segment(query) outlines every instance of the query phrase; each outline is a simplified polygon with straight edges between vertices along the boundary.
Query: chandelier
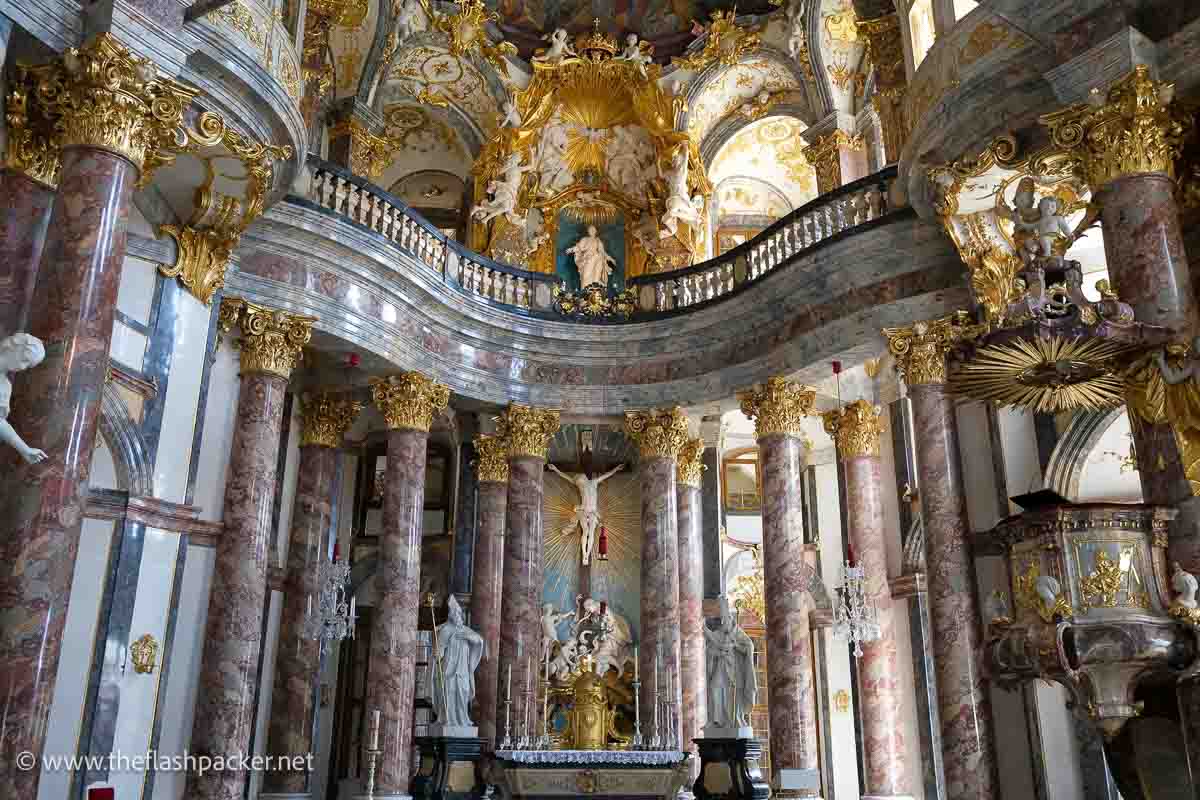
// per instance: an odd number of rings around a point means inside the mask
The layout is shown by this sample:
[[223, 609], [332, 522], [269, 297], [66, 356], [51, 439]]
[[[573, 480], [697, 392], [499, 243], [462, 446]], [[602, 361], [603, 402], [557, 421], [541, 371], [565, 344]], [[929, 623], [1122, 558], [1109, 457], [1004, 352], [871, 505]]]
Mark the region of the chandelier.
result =
[[316, 572], [317, 598], [315, 605], [312, 594], [308, 596], [303, 634], [307, 639], [321, 642], [322, 649], [327, 642], [340, 641], [348, 637], [353, 638], [356, 619], [356, 599], [349, 595], [350, 564], [348, 559], [339, 561], [335, 547], [333, 561], [319, 561]]
[[859, 659], [863, 654], [862, 643], [878, 640], [881, 636], [881, 629], [878, 620], [877, 608], [867, 600], [867, 587], [865, 569], [848, 561], [843, 565], [843, 585], [837, 589], [837, 603], [835, 609], [834, 634], [840, 638], [844, 638], [854, 645], [854, 656]]

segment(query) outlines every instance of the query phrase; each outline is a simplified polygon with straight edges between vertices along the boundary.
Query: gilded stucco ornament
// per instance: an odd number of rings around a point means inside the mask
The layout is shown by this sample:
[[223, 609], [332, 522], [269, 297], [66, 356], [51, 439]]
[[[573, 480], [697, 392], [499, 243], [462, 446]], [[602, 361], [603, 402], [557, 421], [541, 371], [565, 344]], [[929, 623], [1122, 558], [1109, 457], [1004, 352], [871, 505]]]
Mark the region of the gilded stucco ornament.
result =
[[174, 155], [189, 139], [182, 117], [199, 90], [159, 74], [150, 60], [135, 56], [111, 34], [102, 33], [80, 48], [69, 48], [56, 62], [29, 70], [38, 78], [37, 98], [46, 115], [54, 119], [62, 147], [83, 146], [104, 149], [129, 160], [140, 172], [139, 186], [146, 186], [155, 168], [173, 162]]
[[460, 57], [479, 57], [491, 64], [502, 76], [507, 74], [506, 56], [516, 56], [517, 48], [509, 42], [491, 43], [486, 32], [486, 24], [499, 22], [498, 15], [490, 11], [482, 0], [463, 0], [457, 4], [459, 12], [453, 16], [434, 12], [429, 15], [432, 26], [448, 38], [450, 53]]
[[1051, 575], [1042, 575], [1040, 558], [1032, 558], [1027, 562], [1025, 572], [1015, 571], [1013, 577], [1013, 597], [1019, 614], [1024, 611], [1032, 611], [1046, 623], [1051, 623], [1056, 618], [1071, 619], [1074, 615], [1074, 611], [1058, 579]]
[[331, 141], [348, 136], [350, 145], [349, 152], [350, 167], [353, 174], [372, 180], [378, 179], [387, 168], [395, 151], [389, 139], [373, 134], [357, 119], [349, 118], [330, 128], [328, 135]]
[[602, 319], [613, 318], [629, 318], [637, 308], [637, 296], [631, 288], [611, 295], [603, 286], [594, 283], [577, 292], [570, 292], [557, 285], [552, 288], [552, 294], [556, 311], [566, 317]]
[[846, 405], [840, 409], [835, 409], [822, 414], [825, 431], [834, 438], [839, 455], [843, 460], [859, 457], [878, 457], [880, 453], [880, 435], [883, 429], [880, 419], [880, 408], [866, 401], [861, 399]]
[[959, 343], [986, 333], [987, 327], [983, 325], [971, 325], [969, 312], [958, 311], [948, 316], [928, 321], [919, 321], [910, 326], [885, 328], [881, 331], [888, 341], [889, 350], [896, 359], [896, 369], [908, 385], [941, 384], [946, 381], [946, 355]]
[[872, 97], [872, 103], [880, 120], [881, 136], [887, 163], [897, 162], [909, 133], [903, 110], [904, 99], [907, 89], [902, 33], [898, 14], [894, 12], [873, 19], [857, 21], [858, 37], [865, 43], [865, 58], [874, 68], [875, 91]]
[[642, 459], [663, 458], [676, 458], [688, 440], [688, 426], [687, 419], [680, 407], [673, 407], [668, 409], [654, 409], [646, 411], [630, 411], [625, 413], [625, 432], [637, 447]]
[[227, 332], [236, 324], [242, 331], [241, 345], [240, 370], [241, 375], [260, 373], [288, 379], [292, 371], [300, 361], [303, 349], [311, 339], [314, 317], [293, 314], [269, 308], [234, 297], [224, 297], [219, 311], [218, 324], [223, 332]]
[[487, 434], [477, 434], [474, 439], [477, 457], [476, 461], [477, 477], [480, 482], [488, 482], [507, 483], [509, 475], [509, 442], [504, 438], [499, 436]]
[[1173, 431], [1183, 468], [1194, 496], [1200, 496], [1200, 336], [1189, 345], [1171, 344], [1133, 363], [1125, 373], [1125, 400], [1131, 415], [1143, 422], [1154, 425], [1169, 424]]
[[345, 435], [363, 409], [364, 404], [347, 397], [342, 397], [329, 393], [322, 393], [304, 401], [302, 405], [303, 421], [300, 446], [314, 445], [330, 448], [337, 448], [341, 446]]
[[736, 65], [741, 59], [758, 49], [761, 44], [760, 34], [755, 29], [737, 24], [735, 10], [725, 11], [717, 10], [712, 13], [710, 23], [705, 29], [703, 47], [698, 51], [673, 59], [672, 64], [681, 68], [698, 72], [713, 64], [729, 67]]
[[557, 410], [536, 408], [518, 403], [511, 403], [508, 407], [497, 419], [498, 435], [506, 438], [509, 444], [509, 457], [527, 457], [546, 458], [550, 441], [561, 425], [561, 413]]
[[159, 643], [152, 634], [147, 633], [138, 638], [130, 647], [130, 657], [136, 674], [152, 674], [156, 666], [159, 648]]
[[866, 146], [863, 136], [854, 136], [839, 129], [832, 132], [804, 148], [803, 155], [814, 168], [817, 177], [818, 189], [820, 193], [832, 192], [842, 185], [841, 158], [841, 150], [860, 151]]
[[790, 381], [778, 376], [772, 376], [761, 387], [739, 394], [740, 408], [743, 414], [755, 420], [756, 436], [760, 439], [770, 435], [780, 434], [795, 437], [803, 437], [802, 422], [804, 417], [813, 415], [815, 400], [815, 392], [798, 383]]
[[382, 378], [374, 378], [370, 380], [373, 402], [382, 414], [389, 430], [407, 429], [428, 432], [435, 418], [447, 409], [450, 395], [449, 388], [415, 371], [407, 371]]
[[29, 104], [30, 94], [36, 90], [36, 83], [27, 67], [17, 65], [6, 102], [7, 141], [4, 164], [6, 168], [18, 172], [51, 189], [56, 189], [61, 165], [59, 136], [50, 120], [41, 115], [39, 106], [35, 103], [32, 109]]
[[703, 439], [696, 438], [687, 440], [679, 452], [677, 464], [677, 482], [681, 485], [696, 487], [700, 486], [702, 474], [706, 467], [703, 463], [703, 453], [705, 448]]
[[1094, 88], [1088, 103], [1081, 104], [1041, 117], [1041, 122], [1050, 129], [1052, 146], [1065, 151], [1071, 159], [1073, 168], [1095, 191], [1121, 177], [1150, 173], [1162, 173], [1174, 178], [1174, 163], [1181, 151], [1183, 142], [1194, 124], [1190, 116], [1173, 103], [1174, 84], [1151, 80], [1147, 66], [1138, 64], [1131, 73], [1110, 86], [1105, 94]]

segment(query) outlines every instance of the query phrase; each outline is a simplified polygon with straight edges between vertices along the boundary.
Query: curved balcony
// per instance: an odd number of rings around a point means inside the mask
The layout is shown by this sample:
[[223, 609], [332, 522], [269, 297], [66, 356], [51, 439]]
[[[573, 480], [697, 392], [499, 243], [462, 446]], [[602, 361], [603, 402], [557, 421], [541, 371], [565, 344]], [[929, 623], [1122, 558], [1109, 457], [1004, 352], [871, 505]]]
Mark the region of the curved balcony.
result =
[[386, 360], [378, 369], [416, 368], [466, 396], [498, 404], [513, 399], [585, 414], [611, 414], [633, 407], [729, 401], [735, 392], [775, 374], [793, 374], [805, 381], [826, 378], [829, 358], [852, 363], [878, 354], [878, 328], [942, 314], [966, 304], [965, 269], [948, 237], [937, 227], [920, 221], [909, 208], [889, 204], [892, 168], [803, 206], [750, 241], [716, 259], [685, 269], [630, 280], [639, 302], [630, 320], [588, 325], [561, 317], [553, 308], [554, 276], [524, 271], [487, 259], [452, 241], [394, 196], [333, 166], [311, 161], [312, 181], [306, 197], [291, 195], [268, 210], [244, 235], [227, 292], [318, 318], [317, 333], [347, 341]]

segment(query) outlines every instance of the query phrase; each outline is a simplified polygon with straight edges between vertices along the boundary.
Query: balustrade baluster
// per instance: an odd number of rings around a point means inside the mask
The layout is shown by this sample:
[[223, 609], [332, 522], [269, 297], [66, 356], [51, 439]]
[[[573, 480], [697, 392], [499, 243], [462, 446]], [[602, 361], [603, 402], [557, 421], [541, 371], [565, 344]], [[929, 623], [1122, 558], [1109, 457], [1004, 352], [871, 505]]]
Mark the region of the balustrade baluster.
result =
[[666, 286], [660, 281], [654, 285], [655, 299], [655, 311], [662, 311], [666, 309]]
[[530, 304], [529, 297], [530, 292], [528, 279], [520, 277], [517, 281], [515, 304], [520, 307], [524, 308], [528, 308]]

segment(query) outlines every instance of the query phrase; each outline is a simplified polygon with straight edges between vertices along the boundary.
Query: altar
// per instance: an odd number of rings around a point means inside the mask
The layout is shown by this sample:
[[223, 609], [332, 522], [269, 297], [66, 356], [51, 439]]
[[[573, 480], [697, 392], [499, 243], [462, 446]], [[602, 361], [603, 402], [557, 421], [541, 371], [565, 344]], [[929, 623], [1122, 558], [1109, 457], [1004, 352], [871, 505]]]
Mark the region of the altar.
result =
[[497, 781], [501, 796], [529, 800], [540, 798], [579, 796], [634, 798], [674, 798], [691, 778], [686, 754], [677, 750], [502, 750], [496, 752], [491, 778]]

